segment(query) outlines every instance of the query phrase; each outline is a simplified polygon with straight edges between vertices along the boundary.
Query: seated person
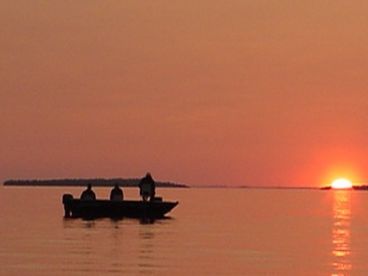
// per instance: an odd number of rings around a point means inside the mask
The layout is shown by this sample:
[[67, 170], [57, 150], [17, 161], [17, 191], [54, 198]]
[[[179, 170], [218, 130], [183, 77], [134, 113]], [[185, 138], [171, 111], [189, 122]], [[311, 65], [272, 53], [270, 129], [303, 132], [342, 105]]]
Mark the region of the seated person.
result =
[[140, 183], [139, 181], [140, 194], [142, 197], [143, 201], [147, 201], [148, 199], [148, 197], [151, 201], [154, 199], [155, 195], [155, 183], [150, 173], [147, 173], [145, 177], [141, 179]]
[[119, 201], [119, 200], [123, 200], [124, 196], [123, 197], [123, 192], [122, 190], [117, 183], [116, 183], [114, 187], [111, 191], [110, 196], [110, 200]]
[[96, 200], [96, 196], [94, 192], [93, 192], [91, 187], [93, 186], [90, 184], [88, 184], [87, 187], [87, 189], [83, 191], [80, 198], [82, 199], [80, 200]]

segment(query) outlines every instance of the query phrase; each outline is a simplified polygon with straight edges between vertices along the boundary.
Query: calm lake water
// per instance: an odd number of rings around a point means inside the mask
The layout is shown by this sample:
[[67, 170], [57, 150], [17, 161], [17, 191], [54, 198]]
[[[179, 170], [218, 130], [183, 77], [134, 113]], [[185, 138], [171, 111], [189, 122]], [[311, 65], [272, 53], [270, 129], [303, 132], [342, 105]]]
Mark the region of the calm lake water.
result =
[[[152, 224], [144, 224], [134, 218], [115, 221], [104, 219], [85, 221], [78, 219], [64, 219], [61, 197], [64, 192], [70, 192], [78, 197], [83, 188], [31, 188], [0, 187], [0, 275], [159, 275], [322, 275], [368, 275], [368, 192], [348, 191], [288, 190], [237, 189], [157, 189], [158, 194], [168, 200], [179, 200], [179, 205], [169, 214], [171, 218], [157, 221]], [[137, 189], [124, 189], [126, 198], [138, 198]], [[98, 197], [108, 197], [109, 189], [95, 188]]]

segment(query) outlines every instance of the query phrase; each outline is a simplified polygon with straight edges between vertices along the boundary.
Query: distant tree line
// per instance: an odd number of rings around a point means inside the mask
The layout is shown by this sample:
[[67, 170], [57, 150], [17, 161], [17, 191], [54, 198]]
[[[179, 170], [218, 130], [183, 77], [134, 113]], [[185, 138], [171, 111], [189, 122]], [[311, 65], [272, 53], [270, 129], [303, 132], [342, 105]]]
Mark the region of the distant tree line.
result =
[[[140, 179], [136, 178], [122, 179], [124, 178], [113, 178], [109, 179], [99, 178], [93, 179], [53, 179], [41, 180], [37, 179], [29, 180], [6, 180], [3, 184], [6, 186], [85, 186], [88, 184], [92, 184], [93, 186], [108, 187], [118, 184], [123, 187], [134, 187], [138, 186]], [[156, 187], [168, 187], [183, 188], [187, 188], [188, 186], [184, 184], [179, 184], [167, 182], [156, 181]]]

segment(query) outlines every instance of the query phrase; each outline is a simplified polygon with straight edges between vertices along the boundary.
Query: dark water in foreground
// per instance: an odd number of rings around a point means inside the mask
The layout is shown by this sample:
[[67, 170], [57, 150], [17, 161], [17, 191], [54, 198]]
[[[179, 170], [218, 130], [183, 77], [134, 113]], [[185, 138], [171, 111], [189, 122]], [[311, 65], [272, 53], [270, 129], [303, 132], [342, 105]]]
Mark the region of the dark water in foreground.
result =
[[[158, 189], [158, 194], [169, 200], [180, 200], [179, 205], [170, 213], [171, 219], [160, 220], [152, 224], [141, 224], [139, 220], [127, 219], [116, 221], [105, 219], [90, 221], [63, 219], [61, 196], [65, 191], [78, 196], [82, 188], [28, 188], [0, 187], [0, 275], [159, 275], [294, 275], [364, 275], [368, 273], [368, 192], [348, 191], [270, 190], [242, 189]], [[137, 198], [137, 189], [125, 189], [126, 198]], [[107, 197], [109, 190], [100, 187], [97, 191], [97, 197]]]

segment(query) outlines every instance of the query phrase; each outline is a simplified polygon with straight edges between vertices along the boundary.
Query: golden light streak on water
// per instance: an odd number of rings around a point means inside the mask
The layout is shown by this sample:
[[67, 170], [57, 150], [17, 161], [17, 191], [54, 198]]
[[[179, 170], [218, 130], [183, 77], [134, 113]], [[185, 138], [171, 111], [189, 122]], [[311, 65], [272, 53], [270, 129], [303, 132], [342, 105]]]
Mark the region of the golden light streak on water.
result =
[[352, 269], [351, 254], [351, 191], [346, 191], [340, 190], [338, 191], [334, 191], [333, 219], [332, 238], [333, 272], [331, 275], [335, 276], [340, 275], [349, 275]]

